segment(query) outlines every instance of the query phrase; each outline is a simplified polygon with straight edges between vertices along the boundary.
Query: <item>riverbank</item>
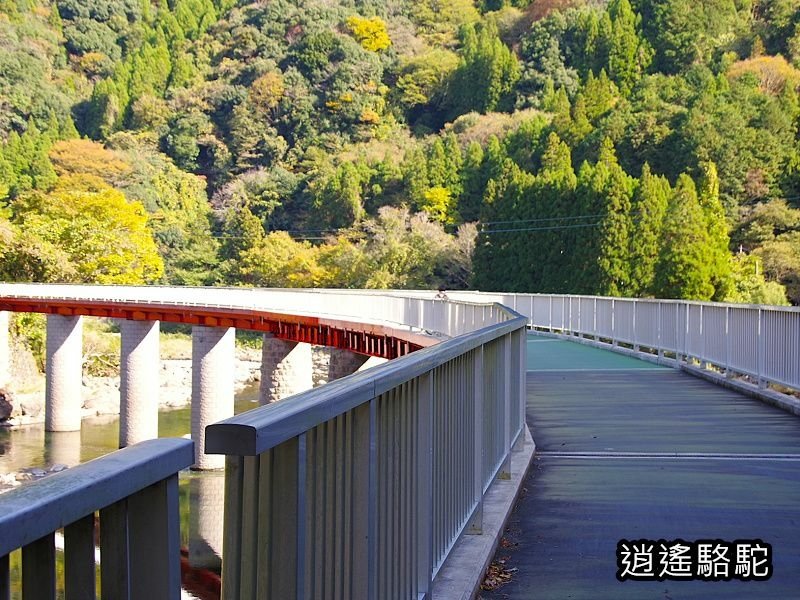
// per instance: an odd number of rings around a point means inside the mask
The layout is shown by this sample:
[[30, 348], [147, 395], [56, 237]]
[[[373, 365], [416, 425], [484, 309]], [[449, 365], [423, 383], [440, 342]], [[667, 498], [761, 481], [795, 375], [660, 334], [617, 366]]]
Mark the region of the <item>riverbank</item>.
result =
[[[191, 403], [192, 359], [176, 358], [178, 359], [162, 359], [160, 373], [159, 408], [162, 410], [186, 407]], [[45, 382], [43, 374], [27, 378], [23, 386], [11, 389], [11, 402], [13, 406], [11, 417], [0, 425], [13, 428], [44, 422]], [[84, 375], [82, 390], [82, 418], [119, 414], [119, 394], [120, 376], [104, 377]], [[245, 348], [237, 348], [235, 372], [235, 392], [261, 380], [261, 350]]]

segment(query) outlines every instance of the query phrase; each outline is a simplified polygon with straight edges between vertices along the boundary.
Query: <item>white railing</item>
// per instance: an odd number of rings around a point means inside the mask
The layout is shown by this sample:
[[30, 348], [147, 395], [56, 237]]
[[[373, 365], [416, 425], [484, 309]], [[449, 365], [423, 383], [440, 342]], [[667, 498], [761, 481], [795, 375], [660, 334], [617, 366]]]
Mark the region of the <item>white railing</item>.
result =
[[378, 291], [244, 288], [205, 288], [154, 286], [113, 286], [0, 283], [0, 298], [30, 298], [41, 300], [93, 301], [111, 303], [168, 306], [178, 309], [190, 307], [224, 308], [266, 311], [279, 314], [320, 316], [360, 324], [374, 324], [422, 331], [437, 332], [452, 336], [473, 330], [492, 317], [493, 305], [484, 301], [449, 303], [435, 299], [436, 292], [418, 292], [414, 293]]
[[[57, 587], [63, 586], [66, 599], [94, 599], [96, 593], [95, 512], [99, 511], [102, 598], [133, 600], [147, 598], [177, 600], [180, 596], [180, 525], [178, 491], [178, 472], [190, 466], [194, 461], [193, 442], [182, 439], [160, 439], [143, 442], [15, 489], [0, 495], [0, 600], [12, 597], [8, 554], [17, 549], [22, 548], [22, 591], [25, 599], [55, 599]], [[64, 528], [64, 582], [56, 582], [55, 531]]]
[[225, 531], [223, 554], [223, 593], [226, 600], [258, 598], [430, 598], [432, 582], [460, 535], [481, 532], [484, 495], [494, 479], [508, 476], [511, 450], [524, 440], [524, 383], [526, 319], [503, 307], [403, 298], [408, 322], [456, 337], [362, 373], [358, 373], [275, 404], [261, 407], [207, 428], [206, 452], [227, 455]]
[[676, 365], [697, 363], [715, 368], [729, 377], [740, 375], [749, 376], [763, 388], [772, 383], [800, 391], [800, 308], [667, 300], [615, 298], [545, 294], [503, 294], [472, 292], [448, 292], [451, 298], [462, 301], [481, 302], [499, 302], [528, 317], [530, 328], [582, 337], [594, 342], [615, 345], [623, 344], [644, 355], [653, 355], [663, 362]]

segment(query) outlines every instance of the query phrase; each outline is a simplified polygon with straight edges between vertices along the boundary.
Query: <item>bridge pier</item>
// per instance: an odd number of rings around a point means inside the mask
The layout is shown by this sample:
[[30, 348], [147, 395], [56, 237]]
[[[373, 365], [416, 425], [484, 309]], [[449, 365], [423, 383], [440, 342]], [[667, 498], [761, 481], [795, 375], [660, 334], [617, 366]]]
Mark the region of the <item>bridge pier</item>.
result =
[[346, 376], [360, 370], [370, 357], [347, 350], [325, 346], [312, 346], [312, 374], [313, 388]]
[[328, 381], [333, 381], [356, 372], [365, 364], [370, 357], [347, 350], [336, 348], [331, 348], [331, 355], [329, 367], [329, 376]]
[[292, 395], [313, 388], [311, 344], [288, 341], [277, 338], [272, 334], [265, 333], [263, 338], [262, 359], [262, 373], [259, 403], [262, 405], [272, 403]]
[[9, 334], [9, 313], [5, 311], [0, 311], [0, 388], [6, 387], [10, 382], [10, 357]]
[[148, 439], [158, 438], [159, 352], [159, 321], [142, 321], [120, 320], [121, 336], [119, 447], [124, 447]]
[[82, 401], [81, 396], [82, 374], [82, 316], [51, 315], [47, 316], [46, 374], [45, 431], [80, 431]]
[[192, 376], [191, 435], [194, 442], [195, 459], [194, 470], [224, 469], [225, 457], [221, 455], [205, 455], [205, 432], [206, 426], [234, 415], [234, 381], [235, 329], [198, 326], [192, 328]]

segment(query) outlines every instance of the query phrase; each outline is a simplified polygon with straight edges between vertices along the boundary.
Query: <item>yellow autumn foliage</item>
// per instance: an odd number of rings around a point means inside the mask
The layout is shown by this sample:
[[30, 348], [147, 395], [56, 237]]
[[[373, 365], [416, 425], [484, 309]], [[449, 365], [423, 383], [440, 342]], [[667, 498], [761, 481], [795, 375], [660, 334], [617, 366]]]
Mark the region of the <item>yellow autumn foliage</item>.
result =
[[353, 15], [347, 19], [347, 26], [354, 37], [361, 45], [365, 49], [369, 51], [376, 52], [387, 49], [391, 44], [391, 40], [388, 34], [385, 22], [377, 16], [366, 18], [357, 15]]

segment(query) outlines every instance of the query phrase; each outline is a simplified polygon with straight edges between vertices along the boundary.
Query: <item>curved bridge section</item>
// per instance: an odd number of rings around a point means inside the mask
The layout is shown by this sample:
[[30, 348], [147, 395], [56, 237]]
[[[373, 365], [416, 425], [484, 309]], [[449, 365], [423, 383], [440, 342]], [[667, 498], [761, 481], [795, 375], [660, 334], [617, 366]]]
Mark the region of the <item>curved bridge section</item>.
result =
[[211, 327], [233, 327], [272, 334], [280, 339], [340, 348], [368, 355], [391, 359], [436, 343], [437, 339], [423, 333], [419, 326], [436, 326], [435, 321], [407, 308], [408, 302], [397, 296], [366, 296], [352, 292], [334, 292], [320, 293], [285, 290], [274, 291], [243, 288], [204, 288], [97, 286], [0, 284], [0, 311], [45, 313], [69, 317], [88, 316], [140, 321], [159, 321]]

